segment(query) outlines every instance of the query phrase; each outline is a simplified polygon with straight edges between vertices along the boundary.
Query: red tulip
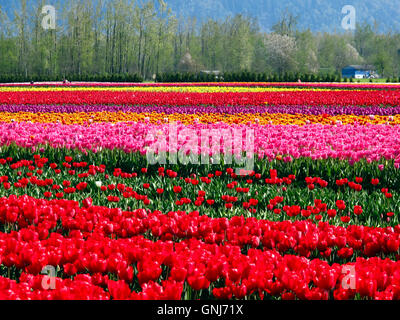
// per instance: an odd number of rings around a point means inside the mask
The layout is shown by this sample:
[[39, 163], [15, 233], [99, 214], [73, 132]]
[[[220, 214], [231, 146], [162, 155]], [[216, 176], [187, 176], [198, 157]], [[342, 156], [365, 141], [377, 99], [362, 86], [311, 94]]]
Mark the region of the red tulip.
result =
[[88, 208], [92, 206], [93, 202], [92, 198], [89, 197], [89, 198], [84, 199], [82, 202], [84, 208]]

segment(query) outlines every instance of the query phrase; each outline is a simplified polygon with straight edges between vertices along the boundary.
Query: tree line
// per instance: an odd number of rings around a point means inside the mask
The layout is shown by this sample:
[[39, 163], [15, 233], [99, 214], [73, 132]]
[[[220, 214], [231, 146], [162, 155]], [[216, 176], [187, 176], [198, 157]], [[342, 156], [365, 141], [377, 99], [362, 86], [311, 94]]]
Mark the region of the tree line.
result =
[[296, 17], [286, 11], [270, 33], [262, 32], [256, 20], [243, 14], [223, 19], [198, 22], [193, 18], [176, 17], [162, 0], [96, 0], [66, 0], [56, 6], [57, 17], [55, 29], [45, 30], [42, 26], [44, 0], [19, 0], [19, 8], [11, 18], [0, 7], [0, 78], [37, 79], [59, 79], [71, 77], [82, 79], [142, 79], [153, 80], [167, 74], [182, 73], [197, 74], [201, 71], [218, 71], [223, 74], [236, 74], [247, 73], [283, 76], [301, 74], [322, 78], [326, 75], [338, 75], [343, 67], [350, 64], [373, 64], [384, 78], [396, 78], [400, 77], [400, 33], [379, 34], [375, 25], [359, 24], [353, 32], [314, 33], [309, 30], [298, 30]]

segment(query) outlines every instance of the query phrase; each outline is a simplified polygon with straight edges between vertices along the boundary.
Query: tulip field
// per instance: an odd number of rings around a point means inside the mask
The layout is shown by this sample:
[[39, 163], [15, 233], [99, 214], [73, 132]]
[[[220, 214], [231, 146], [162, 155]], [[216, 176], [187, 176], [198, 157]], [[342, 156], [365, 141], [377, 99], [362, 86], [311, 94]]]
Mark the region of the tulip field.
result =
[[[321, 83], [158, 83], [154, 84], [112, 83], [33, 84], [0, 84], [0, 300], [23, 300], [328, 300], [398, 300], [400, 294], [400, 85], [389, 84]], [[205, 133], [210, 135], [204, 145], [202, 138]], [[240, 158], [248, 167], [235, 163]], [[214, 137], [218, 143], [209, 145]]]

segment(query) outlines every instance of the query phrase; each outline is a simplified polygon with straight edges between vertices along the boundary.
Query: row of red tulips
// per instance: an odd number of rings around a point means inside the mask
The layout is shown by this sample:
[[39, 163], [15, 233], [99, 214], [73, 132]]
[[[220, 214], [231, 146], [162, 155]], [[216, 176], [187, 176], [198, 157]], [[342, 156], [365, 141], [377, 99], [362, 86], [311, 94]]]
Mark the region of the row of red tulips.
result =
[[304, 181], [299, 181], [293, 174], [280, 178], [276, 169], [270, 169], [267, 175], [253, 171], [246, 176], [237, 176], [231, 167], [223, 171], [218, 170], [199, 176], [193, 173], [188, 176], [181, 176], [175, 171], [162, 167], [150, 172], [145, 167], [129, 173], [119, 168], [110, 170], [104, 165], [90, 165], [86, 162], [75, 162], [72, 157], [67, 156], [59, 163], [50, 162], [47, 158], [35, 155], [33, 159], [14, 160], [10, 157], [0, 161], [0, 195], [6, 196], [27, 194], [38, 198], [81, 200], [91, 197], [95, 205], [119, 206], [124, 209], [139, 208], [147, 208], [153, 210], [170, 211], [184, 210], [188, 211], [199, 210], [211, 216], [255, 215], [270, 219], [310, 219], [343, 223], [354, 221], [366, 221], [370, 213], [374, 214], [368, 224], [395, 224], [398, 220], [396, 212], [397, 194], [382, 185], [377, 178], [365, 181], [361, 177], [337, 179], [330, 182], [318, 177], [306, 177]]
[[0, 103], [5, 104], [75, 104], [79, 105], [86, 104], [90, 105], [97, 104], [112, 104], [121, 105], [125, 104], [140, 105], [169, 105], [173, 106], [192, 105], [214, 105], [218, 106], [231, 105], [327, 105], [367, 105], [371, 106], [388, 105], [394, 106], [400, 104], [400, 90], [364, 91], [296, 91], [274, 92], [238, 92], [216, 93], [201, 93], [187, 92], [183, 93], [175, 92], [116, 92], [94, 91], [56, 91], [34, 92], [0, 92]]
[[[386, 251], [398, 251], [399, 228], [375, 229], [359, 227], [340, 228], [321, 224], [317, 227], [312, 222], [284, 223], [274, 223], [239, 217], [232, 219], [212, 219], [194, 214], [187, 216], [182, 213], [171, 213], [167, 216], [142, 210], [130, 212], [102, 207], [93, 207], [86, 203], [86, 208], [79, 208], [76, 202], [60, 200], [52, 201], [38, 200], [26, 196], [18, 198], [2, 199], [2, 205], [20, 213], [32, 217], [32, 212], [38, 212], [40, 218], [30, 227], [6, 234], [0, 232], [0, 261], [9, 279], [1, 279], [0, 295], [15, 299], [109, 299], [171, 299], [208, 297], [223, 299], [264, 298], [265, 296], [286, 299], [351, 299], [355, 297], [381, 299], [398, 299], [400, 295], [400, 263], [376, 257], [370, 259], [358, 258], [352, 263], [330, 265], [326, 261], [287, 254], [282, 256], [277, 250], [288, 251], [292, 243], [295, 248], [312, 243], [326, 252], [329, 239], [344, 252], [353, 250], [346, 244], [359, 244], [384, 243]], [[47, 235], [36, 231], [43, 227], [56, 223], [56, 215], [73, 218], [69, 221], [95, 221], [95, 231], [83, 234], [76, 225], [67, 235], [68, 223]], [[246, 251], [229, 237], [233, 234], [249, 243], [259, 236], [266, 240], [267, 244], [264, 250], [253, 248]], [[113, 228], [117, 221], [128, 230], [135, 230], [126, 238], [116, 238]], [[203, 238], [206, 233], [212, 234], [222, 229], [227, 239], [221, 244]], [[158, 224], [162, 227], [164, 234], [160, 240], [149, 239], [148, 229]], [[65, 280], [39, 277], [39, 272], [54, 267], [54, 275]], [[172, 236], [174, 227], [181, 232], [181, 239]], [[276, 249], [266, 249], [275, 239], [277, 243]], [[198, 240], [189, 230], [194, 230], [197, 224]], [[392, 241], [397, 242], [397, 248], [391, 247]], [[78, 293], [82, 285], [87, 287]]]
[[[59, 277], [50, 277], [23, 272], [17, 281], [8, 278], [0, 277], [0, 295], [1, 299], [48, 300], [65, 300], [70, 299], [89, 300], [115, 299], [154, 300], [178, 300], [183, 298], [205, 296], [218, 299], [235, 299], [279, 298], [284, 300], [295, 299], [310, 299], [322, 300], [332, 298], [340, 300], [352, 299], [356, 297], [383, 300], [400, 299], [399, 282], [399, 263], [375, 258], [369, 260], [359, 259], [352, 264], [330, 266], [325, 262], [316, 259], [311, 261], [307, 259], [287, 255], [283, 257], [270, 251], [264, 252], [257, 250], [250, 251], [247, 257], [234, 248], [214, 247], [200, 243], [182, 243], [177, 251], [170, 250], [170, 244], [159, 242], [154, 246], [139, 241], [143, 248], [134, 247], [130, 252], [139, 251], [148, 256], [136, 264], [150, 263], [149, 259], [157, 257], [157, 261], [152, 261], [153, 268], [150, 273], [134, 273], [133, 269], [127, 275], [117, 271], [119, 277], [129, 280], [110, 280], [116, 275], [99, 273], [90, 274], [80, 274], [63, 279]], [[161, 269], [159, 261], [172, 266], [167, 280], [160, 280]], [[136, 292], [128, 283], [140, 276], [149, 282], [142, 283]], [[101, 264], [112, 265], [121, 254], [118, 250], [116, 255]], [[174, 264], [168, 261], [172, 257], [185, 259], [186, 263]], [[125, 260], [120, 259], [118, 266], [124, 265]], [[64, 267], [69, 274], [72, 267]], [[109, 245], [105, 241], [102, 245]], [[100, 243], [97, 248], [102, 249]]]
[[[253, 218], [235, 217], [231, 219], [223, 218], [212, 218], [200, 215], [198, 211], [194, 211], [188, 214], [182, 211], [170, 212], [165, 215], [158, 211], [139, 209], [132, 212], [114, 208], [92, 206], [91, 198], [84, 200], [81, 209], [77, 201], [36, 199], [27, 196], [0, 198], [0, 222], [6, 225], [9, 232], [20, 230], [18, 241], [33, 241], [44, 240], [54, 232], [65, 234], [72, 232], [77, 233], [85, 238], [95, 237], [128, 238], [135, 236], [144, 235], [152, 239], [170, 240], [179, 241], [183, 239], [198, 239], [210, 244], [226, 244], [238, 246], [244, 248], [249, 246], [255, 248], [272, 249], [284, 253], [292, 252], [307, 257], [318, 253], [321, 257], [333, 260], [337, 257], [346, 259], [361, 255], [368, 257], [383, 255], [395, 256], [399, 253], [400, 235], [400, 226], [381, 228], [351, 225], [345, 228], [320, 222], [316, 225], [313, 221], [287, 221], [277, 222]], [[15, 236], [4, 233], [2, 237], [11, 238]], [[7, 252], [7, 243], [4, 248]]]

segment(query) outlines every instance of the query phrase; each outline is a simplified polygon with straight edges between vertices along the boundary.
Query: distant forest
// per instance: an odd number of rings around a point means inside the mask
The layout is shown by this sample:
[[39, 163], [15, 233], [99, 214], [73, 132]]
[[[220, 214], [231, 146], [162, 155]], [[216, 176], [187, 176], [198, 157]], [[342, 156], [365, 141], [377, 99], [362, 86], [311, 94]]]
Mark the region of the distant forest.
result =
[[299, 30], [297, 18], [289, 10], [285, 11], [269, 33], [263, 32], [256, 19], [245, 15], [238, 15], [218, 20], [198, 21], [186, 18], [177, 18], [163, 1], [141, 1], [121, 0], [111, 1], [69, 0], [57, 9], [56, 29], [43, 30], [41, 23], [43, 18], [42, 9], [47, 1], [35, 0], [28, 3], [24, 0], [18, 0], [20, 9], [16, 11], [12, 18], [0, 7], [0, 77], [6, 75], [20, 75], [24, 77], [65, 77], [72, 74], [82, 75], [138, 74], [147, 79], [152, 79], [154, 74], [173, 72], [198, 72], [204, 70], [226, 72], [288, 73], [315, 74], [338, 73], [345, 66], [351, 64], [363, 64], [374, 65], [383, 77], [400, 77], [400, 33], [378, 33], [376, 26], [365, 23], [357, 26], [355, 30], [343, 33], [319, 33], [308, 30]]

